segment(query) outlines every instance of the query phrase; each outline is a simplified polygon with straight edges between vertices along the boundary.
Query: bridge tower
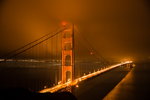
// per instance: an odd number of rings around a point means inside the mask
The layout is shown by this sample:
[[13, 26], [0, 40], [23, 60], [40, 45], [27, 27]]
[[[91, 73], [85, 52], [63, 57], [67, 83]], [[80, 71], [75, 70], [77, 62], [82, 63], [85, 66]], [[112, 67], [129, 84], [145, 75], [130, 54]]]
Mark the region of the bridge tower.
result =
[[69, 82], [67, 81], [72, 81], [74, 77], [74, 49], [73, 51], [74, 47], [74, 25], [72, 25], [72, 26], [66, 29], [62, 32], [62, 83]]

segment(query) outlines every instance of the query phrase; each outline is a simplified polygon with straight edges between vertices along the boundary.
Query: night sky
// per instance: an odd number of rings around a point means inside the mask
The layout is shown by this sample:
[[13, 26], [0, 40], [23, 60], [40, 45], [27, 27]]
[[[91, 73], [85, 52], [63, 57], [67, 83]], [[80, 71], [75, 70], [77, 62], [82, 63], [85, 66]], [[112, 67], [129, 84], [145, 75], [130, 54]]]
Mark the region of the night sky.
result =
[[108, 58], [120, 60], [126, 58], [131, 58], [135, 60], [150, 59], [150, 4], [149, 0], [1, 0], [0, 3], [0, 55], [19, 47], [25, 45], [25, 44], [42, 36], [47, 33], [52, 32], [59, 27], [62, 21], [66, 21], [75, 24], [78, 28], [78, 29], [86, 38], [92, 44], [94, 48], [104, 56]]

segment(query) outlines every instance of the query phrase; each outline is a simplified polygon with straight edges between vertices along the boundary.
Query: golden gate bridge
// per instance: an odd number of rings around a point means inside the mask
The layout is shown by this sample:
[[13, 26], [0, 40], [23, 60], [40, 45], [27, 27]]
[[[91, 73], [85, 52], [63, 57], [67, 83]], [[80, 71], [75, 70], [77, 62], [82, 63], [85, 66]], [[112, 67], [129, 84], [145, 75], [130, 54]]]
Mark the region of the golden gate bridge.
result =
[[59, 66], [61, 67], [58, 73], [59, 78], [55, 84], [55, 86], [47, 88], [48, 87], [38, 92], [42, 93], [49, 92], [54, 92], [58, 91], [67, 87], [70, 87], [76, 85], [76, 87], [78, 87], [78, 83], [87, 79], [105, 72], [120, 66], [125, 65], [130, 66], [131, 63], [132, 65], [132, 61], [129, 61], [121, 62], [118, 64], [113, 64], [108, 61], [96, 51], [93, 47], [88, 41], [88, 40], [84, 38], [82, 34], [77, 31], [75, 25], [63, 24], [63, 26], [52, 33], [49, 33], [15, 50], [10, 52], [5, 55], [1, 57], [1, 63], [6, 63], [10, 61], [14, 62], [16, 66], [20, 63], [17, 62], [32, 62], [32, 65], [37, 66], [41, 63], [47, 63], [46, 67], [47, 66], [50, 67], [56, 65], [54, 66]]

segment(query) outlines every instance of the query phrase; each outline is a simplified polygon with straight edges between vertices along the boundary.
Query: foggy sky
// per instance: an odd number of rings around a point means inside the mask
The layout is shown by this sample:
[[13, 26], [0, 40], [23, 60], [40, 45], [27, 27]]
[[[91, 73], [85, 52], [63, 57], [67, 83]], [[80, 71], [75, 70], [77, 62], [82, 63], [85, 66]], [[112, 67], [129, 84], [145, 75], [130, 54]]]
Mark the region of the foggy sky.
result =
[[149, 40], [150, 34], [150, 5], [149, 0], [1, 0], [0, 9], [0, 53], [1, 55], [5, 53], [21, 46], [25, 44], [42, 36], [47, 33], [52, 32], [58, 27], [60, 26], [61, 21], [67, 21], [73, 23], [77, 26], [79, 31], [86, 37], [96, 50], [106, 57], [111, 58], [118, 59], [120, 60], [124, 58], [143, 58], [147, 59], [150, 55], [149, 50], [150, 52], [150, 38]]

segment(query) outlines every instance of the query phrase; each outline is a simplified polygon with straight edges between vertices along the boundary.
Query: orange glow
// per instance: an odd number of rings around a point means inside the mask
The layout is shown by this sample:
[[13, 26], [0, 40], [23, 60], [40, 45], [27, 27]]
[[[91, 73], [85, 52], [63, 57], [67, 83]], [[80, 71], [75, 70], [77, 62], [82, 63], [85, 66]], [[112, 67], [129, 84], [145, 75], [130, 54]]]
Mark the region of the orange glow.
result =
[[78, 85], [74, 86], [77, 88], [80, 86]]
[[92, 55], [95, 53], [91, 52], [89, 53]]
[[61, 25], [64, 27], [68, 24], [66, 23], [68, 22], [62, 21]]

